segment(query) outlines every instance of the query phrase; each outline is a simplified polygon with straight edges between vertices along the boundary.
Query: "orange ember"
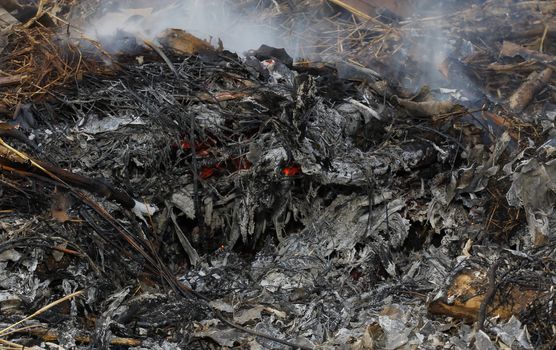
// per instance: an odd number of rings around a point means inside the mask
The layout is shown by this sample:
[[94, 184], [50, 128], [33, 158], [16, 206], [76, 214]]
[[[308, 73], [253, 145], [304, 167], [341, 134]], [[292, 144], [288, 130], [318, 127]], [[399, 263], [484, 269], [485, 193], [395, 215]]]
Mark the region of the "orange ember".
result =
[[202, 179], [206, 179], [214, 175], [215, 169], [216, 168], [204, 166], [201, 168], [200, 175], [199, 175]]
[[283, 168], [281, 172], [284, 176], [288, 176], [289, 177], [298, 175], [302, 173], [301, 166], [294, 164], [294, 165], [287, 167]]

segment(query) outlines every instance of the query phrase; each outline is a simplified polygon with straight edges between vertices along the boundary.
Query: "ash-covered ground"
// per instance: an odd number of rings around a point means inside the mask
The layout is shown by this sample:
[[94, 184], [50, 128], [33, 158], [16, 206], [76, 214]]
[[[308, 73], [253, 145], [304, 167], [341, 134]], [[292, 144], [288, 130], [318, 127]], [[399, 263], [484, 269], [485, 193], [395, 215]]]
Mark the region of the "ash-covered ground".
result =
[[[544, 44], [544, 56], [532, 56], [523, 42], [518, 49], [477, 29], [477, 43], [454, 23], [454, 33], [475, 46], [474, 55], [458, 50], [442, 67], [447, 80], [418, 90], [407, 79], [425, 80], [428, 72], [390, 70], [402, 60], [416, 60], [394, 36], [375, 41], [377, 35], [358, 23], [357, 31], [376, 47], [392, 56], [391, 65], [356, 62], [352, 57], [295, 61], [286, 51], [263, 46], [242, 56], [198, 41], [175, 28], [155, 43], [139, 41], [133, 33], [120, 32], [111, 41], [113, 53], [91, 41], [78, 41], [83, 58], [72, 49], [43, 78], [70, 71], [80, 75], [48, 91], [41, 90], [12, 106], [13, 100], [33, 84], [5, 88], [0, 169], [0, 348], [197, 349], [243, 348], [378, 349], [549, 349], [555, 347], [556, 239], [554, 235], [556, 184], [554, 79], [551, 72], [554, 43]], [[4, 68], [15, 69], [18, 55], [28, 55], [16, 37], [38, 45], [43, 29], [30, 27], [8, 35], [11, 61], [0, 61]], [[75, 45], [55, 37], [37, 57], [58, 57], [60, 44]], [[483, 7], [482, 15], [495, 25], [502, 16], [496, 1]], [[78, 291], [81, 295], [39, 312], [23, 323], [7, 328], [57, 299]], [[351, 15], [333, 6], [334, 20], [346, 27]], [[503, 50], [498, 57], [476, 45], [481, 42]], [[512, 21], [534, 18], [536, 9]], [[407, 35], [414, 41], [420, 36], [412, 29]], [[405, 25], [388, 22], [394, 31]], [[529, 89], [534, 93], [524, 105]]]

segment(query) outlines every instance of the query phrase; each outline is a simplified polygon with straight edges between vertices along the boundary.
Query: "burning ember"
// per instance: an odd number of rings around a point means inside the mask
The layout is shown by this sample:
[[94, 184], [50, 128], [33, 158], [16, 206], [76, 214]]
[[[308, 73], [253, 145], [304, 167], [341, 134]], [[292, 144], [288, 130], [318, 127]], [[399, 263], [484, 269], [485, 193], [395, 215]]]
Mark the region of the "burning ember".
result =
[[301, 168], [301, 166], [300, 166], [296, 164], [290, 166], [284, 167], [281, 171], [281, 172], [284, 176], [291, 177], [299, 175], [302, 173]]
[[211, 167], [203, 166], [201, 170], [199, 176], [203, 179], [207, 179], [213, 176], [218, 167]]

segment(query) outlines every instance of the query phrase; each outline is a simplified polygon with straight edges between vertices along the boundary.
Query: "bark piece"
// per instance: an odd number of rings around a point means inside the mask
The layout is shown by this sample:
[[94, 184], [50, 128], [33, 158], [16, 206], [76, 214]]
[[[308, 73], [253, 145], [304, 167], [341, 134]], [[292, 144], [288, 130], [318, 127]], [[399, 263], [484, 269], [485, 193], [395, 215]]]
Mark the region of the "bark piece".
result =
[[61, 223], [67, 222], [71, 219], [68, 213], [71, 205], [71, 199], [68, 193], [62, 190], [57, 189], [53, 195], [51, 206], [51, 214], [54, 219]]
[[167, 29], [158, 36], [158, 39], [163, 46], [172, 50], [178, 54], [185, 55], [192, 55], [207, 52], [211, 52], [215, 50], [209, 43], [196, 37], [195, 36], [180, 29]]
[[26, 78], [26, 76], [24, 75], [10, 75], [12, 76], [8, 76], [0, 77], [0, 86], [3, 86], [17, 84], [21, 82], [22, 80]]
[[398, 104], [403, 107], [413, 116], [433, 116], [437, 115], [446, 114], [454, 111], [458, 106], [450, 101], [431, 101], [415, 102], [410, 100], [402, 99], [396, 97], [395, 99]]
[[[473, 269], [469, 268], [456, 272], [446, 288], [446, 292], [435, 298], [428, 306], [428, 311], [432, 314], [449, 316], [473, 322], [478, 320], [480, 313], [481, 306], [484, 302], [489, 283], [489, 279], [487, 275], [487, 269]], [[525, 288], [515, 283], [502, 286], [496, 285], [493, 299], [488, 308], [486, 313], [488, 317], [498, 316], [505, 320], [509, 319], [512, 315], [516, 315], [525, 310], [536, 301], [549, 296], [549, 292]]]
[[522, 84], [513, 94], [508, 100], [510, 109], [514, 112], [518, 113], [524, 110], [529, 104], [537, 93], [550, 81], [552, 74], [552, 68], [547, 68], [540, 72], [532, 72], [528, 77]]
[[556, 57], [551, 55], [545, 54], [532, 50], [526, 48], [512, 42], [508, 41], [504, 41], [502, 47], [500, 51], [500, 55], [510, 57], [520, 56], [527, 60], [532, 60], [540, 63], [547, 64], [556, 64]]

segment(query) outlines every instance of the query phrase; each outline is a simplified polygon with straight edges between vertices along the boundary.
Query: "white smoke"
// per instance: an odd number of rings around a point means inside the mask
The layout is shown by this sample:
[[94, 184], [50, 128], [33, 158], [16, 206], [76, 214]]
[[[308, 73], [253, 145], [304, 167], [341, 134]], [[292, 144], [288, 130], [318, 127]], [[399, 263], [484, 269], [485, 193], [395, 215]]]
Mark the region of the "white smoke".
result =
[[416, 92], [425, 85], [432, 89], [459, 89], [468, 84], [470, 89], [471, 80], [462, 81], [461, 73], [457, 76], [451, 76], [449, 66], [452, 60], [462, 61], [474, 52], [472, 44], [451, 31], [450, 17], [457, 11], [455, 0], [437, 3], [432, 1], [416, 2], [412, 9], [414, 17], [409, 19], [403, 27], [402, 41], [403, 47], [399, 56], [404, 57], [415, 65], [401, 65], [397, 67], [404, 77], [401, 85], [409, 91]]
[[164, 5], [161, 1], [153, 1], [154, 7], [137, 9], [123, 7], [116, 10], [105, 9], [106, 14], [93, 20], [87, 29], [86, 34], [94, 39], [106, 40], [114, 35], [120, 30], [135, 34], [143, 38], [154, 40], [158, 34], [168, 28], [182, 29], [202, 39], [209, 40], [215, 45], [220, 38], [223, 42], [224, 48], [241, 54], [250, 49], [256, 49], [262, 44], [277, 47], [284, 47], [289, 52], [297, 51], [294, 43], [271, 23], [268, 18], [263, 18], [252, 13], [240, 13], [237, 8], [226, 1], [202, 0], [183, 0], [168, 4], [168, 0]]
[[[277, 2], [271, 1], [265, 2], [268, 7], [252, 6], [241, 9], [241, 0], [173, 0], [141, 1], [142, 7], [133, 1], [113, 0], [101, 0], [102, 15], [96, 17], [87, 27], [86, 34], [117, 50], [117, 41], [109, 41], [121, 30], [134, 34], [138, 37], [155, 41], [158, 34], [169, 28], [181, 29], [198, 37], [210, 41], [215, 47], [219, 39], [223, 41], [224, 48], [241, 54], [251, 49], [256, 49], [263, 44], [279, 48], [283, 47], [294, 58], [308, 58], [330, 43], [330, 35], [335, 36], [334, 31], [327, 27], [321, 27], [307, 20], [308, 13], [297, 14], [285, 8], [288, 19], [288, 29], [277, 18], [281, 10]], [[451, 83], [440, 73], [439, 69], [444, 60], [452, 54], [457, 44], [449, 34], [449, 24], [444, 15], [449, 15], [450, 11], [431, 0], [416, 5], [413, 9], [414, 18], [402, 27], [402, 48], [398, 52], [397, 45], [392, 48], [393, 52], [385, 53], [395, 59], [385, 59], [390, 69], [402, 74], [401, 85], [411, 91], [417, 90], [424, 85], [434, 88], [446, 88]], [[345, 52], [336, 56], [329, 49], [327, 55], [321, 54], [327, 59], [334, 61], [342, 58]], [[418, 17], [437, 17], [436, 20], [419, 21]], [[417, 67], [405, 64], [412, 61]], [[117, 8], [111, 7], [111, 3], [117, 4]], [[255, 1], [251, 4], [264, 3]], [[322, 41], [323, 45], [317, 46]]]

